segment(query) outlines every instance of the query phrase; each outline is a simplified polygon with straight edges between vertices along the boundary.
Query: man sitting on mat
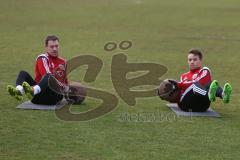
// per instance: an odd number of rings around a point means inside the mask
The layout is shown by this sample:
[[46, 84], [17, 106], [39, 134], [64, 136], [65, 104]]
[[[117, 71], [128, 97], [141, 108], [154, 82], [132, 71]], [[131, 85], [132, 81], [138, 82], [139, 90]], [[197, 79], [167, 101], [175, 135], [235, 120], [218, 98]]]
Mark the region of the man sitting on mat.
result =
[[66, 72], [66, 61], [59, 57], [59, 41], [58, 37], [52, 35], [46, 37], [45, 42], [45, 53], [38, 56], [36, 60], [35, 71], [35, 81], [30, 74], [25, 71], [20, 71], [16, 81], [16, 87], [12, 85], [7, 85], [7, 89], [10, 95], [14, 97], [18, 100], [23, 100], [24, 93], [32, 103], [37, 104], [54, 105], [63, 99], [63, 93], [68, 92], [69, 88]]
[[203, 56], [200, 50], [196, 49], [191, 49], [188, 54], [188, 61], [189, 69], [190, 71], [181, 75], [181, 79], [179, 83], [173, 80], [167, 80], [171, 83], [182, 92], [179, 100], [178, 105], [182, 110], [186, 111], [201, 112], [206, 111], [209, 107], [211, 102], [215, 102], [217, 96], [222, 99], [224, 103], [229, 103], [231, 92], [232, 94], [232, 88], [230, 84], [225, 82], [223, 90], [219, 85], [219, 84], [217, 80], [212, 81], [210, 69], [206, 67], [202, 67], [202, 62]]

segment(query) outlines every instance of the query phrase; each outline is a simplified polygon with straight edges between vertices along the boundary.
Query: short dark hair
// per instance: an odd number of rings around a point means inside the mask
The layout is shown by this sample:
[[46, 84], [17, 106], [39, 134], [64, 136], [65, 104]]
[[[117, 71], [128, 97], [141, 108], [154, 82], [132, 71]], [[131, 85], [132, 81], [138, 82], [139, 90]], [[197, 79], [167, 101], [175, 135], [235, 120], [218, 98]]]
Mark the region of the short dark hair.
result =
[[45, 46], [47, 46], [49, 41], [57, 41], [55, 40], [59, 41], [59, 38], [57, 36], [53, 35], [48, 35], [45, 40]]
[[190, 49], [188, 53], [189, 54], [193, 54], [199, 57], [201, 61], [203, 57], [203, 56], [201, 51], [198, 49]]

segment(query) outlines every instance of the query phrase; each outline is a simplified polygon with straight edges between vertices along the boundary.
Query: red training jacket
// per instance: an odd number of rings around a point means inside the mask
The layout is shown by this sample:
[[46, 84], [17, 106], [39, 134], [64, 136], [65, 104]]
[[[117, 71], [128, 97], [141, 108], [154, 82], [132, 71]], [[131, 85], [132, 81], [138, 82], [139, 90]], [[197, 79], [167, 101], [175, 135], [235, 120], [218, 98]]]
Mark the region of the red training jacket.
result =
[[195, 70], [191, 71], [190, 71], [181, 75], [181, 79], [179, 83], [178, 81], [178, 86], [181, 90], [181, 94], [183, 94], [187, 88], [191, 86], [194, 82], [197, 82], [204, 86], [210, 83], [211, 81], [211, 74], [209, 68], [205, 67], [201, 67]]
[[61, 86], [67, 85], [68, 83], [66, 72], [66, 62], [63, 58], [57, 57], [52, 57], [46, 53], [38, 56], [36, 60], [35, 71], [35, 80], [38, 84], [42, 78], [45, 74], [51, 74], [59, 81]]

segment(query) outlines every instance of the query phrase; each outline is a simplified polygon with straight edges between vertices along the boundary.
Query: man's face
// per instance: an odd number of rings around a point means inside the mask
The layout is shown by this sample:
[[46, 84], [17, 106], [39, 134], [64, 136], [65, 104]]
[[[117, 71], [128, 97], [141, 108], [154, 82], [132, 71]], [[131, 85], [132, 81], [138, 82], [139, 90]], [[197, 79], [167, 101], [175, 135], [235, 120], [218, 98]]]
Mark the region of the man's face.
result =
[[54, 40], [50, 40], [45, 48], [45, 50], [50, 56], [54, 57], [58, 57], [59, 49], [59, 41], [58, 40], [52, 41]]
[[190, 70], [194, 70], [201, 67], [202, 65], [202, 61], [199, 57], [198, 55], [190, 54], [188, 56], [188, 60], [189, 68]]

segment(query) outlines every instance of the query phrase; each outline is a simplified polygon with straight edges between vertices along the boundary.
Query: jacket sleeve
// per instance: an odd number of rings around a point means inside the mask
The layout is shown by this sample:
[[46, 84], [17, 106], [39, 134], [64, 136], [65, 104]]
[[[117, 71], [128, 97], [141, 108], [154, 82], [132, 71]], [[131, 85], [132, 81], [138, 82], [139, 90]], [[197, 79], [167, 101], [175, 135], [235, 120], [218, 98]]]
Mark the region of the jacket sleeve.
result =
[[197, 82], [204, 86], [210, 83], [211, 81], [211, 75], [209, 70], [207, 69], [202, 69], [202, 70], [197, 76], [194, 80], [190, 81], [182, 81], [178, 82], [178, 87], [182, 89], [185, 89], [192, 85], [193, 83]]
[[37, 66], [41, 75], [42, 76], [43, 76], [48, 73], [49, 74], [51, 74], [49, 67], [49, 63], [47, 58], [45, 57], [39, 57], [37, 60]]

